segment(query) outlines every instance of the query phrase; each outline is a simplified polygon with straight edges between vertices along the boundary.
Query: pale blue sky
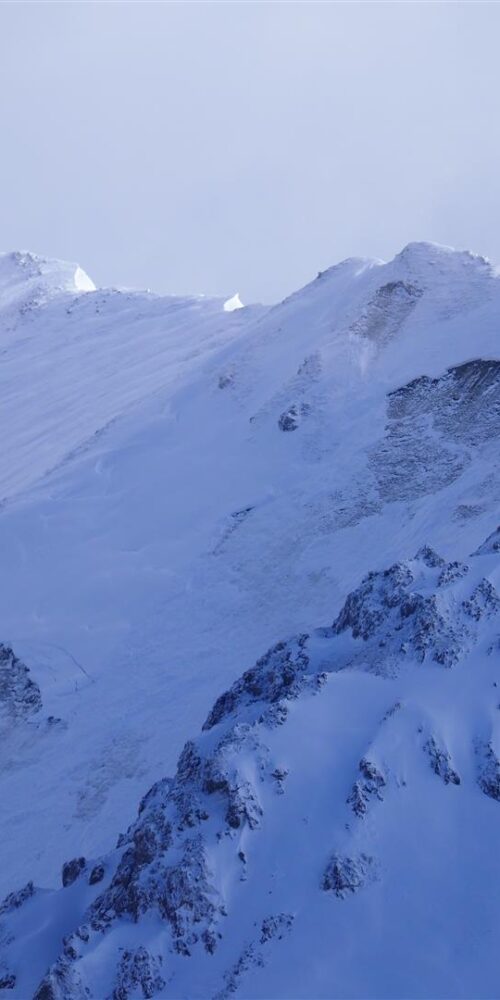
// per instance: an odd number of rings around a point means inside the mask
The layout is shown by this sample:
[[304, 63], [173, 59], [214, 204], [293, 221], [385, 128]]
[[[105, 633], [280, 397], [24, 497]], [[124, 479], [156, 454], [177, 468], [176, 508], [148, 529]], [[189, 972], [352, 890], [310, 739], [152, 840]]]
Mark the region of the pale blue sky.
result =
[[97, 283], [151, 288], [165, 292], [241, 293], [243, 300], [275, 301], [314, 276], [317, 271], [349, 255], [391, 256], [409, 240], [428, 239], [477, 250], [500, 262], [500, 5], [483, 3], [142, 3], [3, 3], [0, 7], [0, 249], [22, 248], [79, 261]]

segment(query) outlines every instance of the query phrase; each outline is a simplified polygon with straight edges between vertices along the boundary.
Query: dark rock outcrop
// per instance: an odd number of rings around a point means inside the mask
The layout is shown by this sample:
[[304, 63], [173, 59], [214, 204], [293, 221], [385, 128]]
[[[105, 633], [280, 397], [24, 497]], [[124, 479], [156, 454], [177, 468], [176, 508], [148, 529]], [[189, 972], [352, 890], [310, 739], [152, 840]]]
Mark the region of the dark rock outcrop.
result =
[[79, 876], [80, 876], [86, 865], [86, 859], [83, 857], [78, 857], [64, 863], [62, 870], [62, 884], [64, 888], [74, 883]]
[[479, 786], [486, 796], [500, 802], [500, 761], [491, 743], [481, 740], [477, 740], [475, 746], [477, 765], [477, 778]]
[[364, 816], [368, 810], [370, 803], [375, 800], [382, 801], [382, 790], [386, 784], [386, 777], [374, 763], [366, 758], [362, 758], [359, 764], [360, 777], [356, 780], [348, 797], [347, 802], [358, 817]]
[[278, 425], [281, 430], [287, 432], [296, 430], [300, 425], [302, 418], [308, 415], [310, 408], [306, 402], [299, 405], [294, 404], [287, 410], [282, 413], [278, 420]]
[[0, 643], [0, 712], [13, 721], [19, 721], [39, 712], [42, 707], [42, 701], [40, 689], [31, 676], [28, 667], [16, 656], [11, 647]]
[[161, 956], [153, 957], [146, 948], [141, 946], [135, 950], [125, 949], [122, 954], [117, 974], [116, 986], [113, 991], [113, 1000], [128, 1000], [133, 997], [141, 996], [149, 1000], [155, 996], [166, 985], [161, 973], [162, 963]]
[[445, 748], [439, 746], [435, 737], [431, 736], [424, 745], [424, 749], [430, 761], [431, 767], [435, 774], [441, 778], [445, 784], [449, 784], [460, 785], [461, 781], [460, 777], [457, 771], [453, 768], [450, 754]]
[[363, 853], [353, 856], [343, 856], [335, 853], [328, 863], [322, 878], [321, 886], [324, 891], [332, 892], [339, 898], [343, 899], [349, 894], [354, 894], [362, 888], [373, 873], [374, 865], [374, 858]]
[[[427, 547], [418, 553], [413, 562], [396, 564], [384, 571], [368, 574], [357, 589], [350, 594], [333, 625], [334, 633], [339, 634], [349, 629], [354, 639], [376, 640], [380, 646], [379, 660], [412, 655], [421, 663], [427, 657], [444, 666], [450, 666], [457, 662], [465, 648], [470, 629], [467, 624], [467, 617], [474, 617], [471, 609], [480, 603], [479, 596], [471, 595], [471, 607], [464, 603], [462, 610], [467, 614], [451, 614], [448, 604], [440, 598], [438, 592], [421, 592], [417, 576], [419, 563], [429, 569], [443, 572], [444, 561]], [[492, 614], [497, 612], [498, 608], [491, 595], [488, 606]]]
[[313, 678], [308, 676], [309, 657], [306, 651], [308, 635], [304, 634], [288, 642], [280, 642], [273, 647], [227, 691], [217, 699], [203, 726], [204, 731], [209, 730], [236, 711], [241, 712], [244, 707], [259, 704], [261, 714], [263, 706], [272, 706], [279, 702], [295, 698], [308, 681], [314, 683]]

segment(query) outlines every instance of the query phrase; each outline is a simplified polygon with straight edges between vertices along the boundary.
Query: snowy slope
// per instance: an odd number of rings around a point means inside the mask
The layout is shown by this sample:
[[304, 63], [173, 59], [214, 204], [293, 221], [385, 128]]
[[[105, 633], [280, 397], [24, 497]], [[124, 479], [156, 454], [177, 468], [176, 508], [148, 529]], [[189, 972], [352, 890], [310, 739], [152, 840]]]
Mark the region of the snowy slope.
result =
[[[173, 772], [184, 741], [197, 733], [211, 703], [276, 640], [330, 622], [364, 574], [411, 556], [427, 542], [448, 559], [466, 559], [495, 527], [500, 487], [497, 440], [500, 433], [499, 283], [496, 271], [482, 258], [426, 244], [411, 244], [391, 262], [351, 260], [335, 267], [273, 309], [224, 310], [222, 301], [174, 299], [72, 287], [74, 269], [51, 267], [23, 288], [16, 257], [6, 257], [1, 319], [4, 426], [3, 494], [8, 500], [0, 516], [2, 641], [12, 647], [40, 692], [41, 708], [25, 710], [24, 672], [17, 666], [3, 722], [1, 874], [5, 893], [34, 878], [37, 884], [57, 886], [62, 859], [103, 856], [133, 819], [137, 802], [152, 783]], [[344, 738], [342, 725], [358, 709], [361, 744], [378, 740], [379, 703], [413, 696], [441, 724], [442, 684], [426, 667], [401, 681], [357, 669], [334, 673], [310, 709], [296, 707], [297, 730], [275, 730], [277, 757], [312, 738], [316, 749], [304, 758], [298, 787], [310, 793], [323, 755], [340, 754], [331, 803], [324, 782], [317, 786], [312, 838], [329, 850], [323, 830], [344, 806], [344, 785], [364, 748]], [[314, 979], [300, 958], [293, 930], [282, 954], [241, 979], [242, 995], [408, 995], [397, 978], [376, 980], [385, 963], [370, 964], [370, 986], [359, 978], [359, 959], [344, 943], [336, 982], [328, 942], [316, 952]], [[30, 968], [33, 987], [61, 951], [60, 936], [80, 924], [86, 902], [75, 888], [49, 900], [57, 931]], [[304, 942], [331, 916], [333, 934], [349, 939], [352, 918], [337, 917], [320, 890], [300, 918]], [[397, 913], [392, 878], [352, 902], [355, 921], [365, 921], [367, 936], [376, 913]], [[229, 919], [219, 960], [212, 962], [214, 991], [224, 989], [225, 977], [247, 940], [244, 927]], [[299, 798], [290, 795], [291, 824], [279, 811], [259, 837], [270, 864], [297, 818]], [[416, 778], [416, 811], [428, 827], [428, 844], [436, 849], [432, 772]], [[478, 816], [464, 834], [464, 852], [482, 827], [494, 840], [497, 803], [487, 801], [472, 781]], [[166, 995], [204, 995], [205, 962], [197, 959], [166, 988]], [[390, 857], [392, 837], [411, 835], [408, 808], [395, 805], [380, 836]], [[427, 967], [419, 995], [459, 995]], [[286, 912], [300, 912], [300, 892], [312, 892], [316, 850]], [[105, 945], [96, 951], [96, 975], [114, 976], [118, 965]], [[485, 718], [473, 709], [465, 722], [472, 741], [484, 738]], [[262, 860], [262, 879], [252, 878], [252, 898], [261, 906], [269, 871]], [[283, 878], [296, 866], [299, 834], [291, 834]], [[462, 995], [472, 995], [480, 959], [475, 957], [464, 980]], [[463, 707], [462, 666], [449, 687]], [[473, 696], [488, 709], [489, 678]], [[447, 798], [442, 823], [454, 828], [455, 816]], [[428, 885], [419, 870], [404, 892]], [[479, 985], [489, 994], [491, 965]], [[338, 734], [334, 691], [340, 682]], [[444, 933], [443, 954], [457, 942]], [[90, 977], [91, 996], [105, 988]], [[492, 641], [488, 624], [478, 645]], [[471, 802], [467, 791], [459, 808], [467, 812]], [[401, 737], [411, 744], [409, 720]], [[434, 918], [445, 921], [447, 902]]]
[[205, 356], [236, 336], [254, 310], [234, 310], [231, 303], [197, 297], [190, 298], [160, 297], [150, 294], [97, 289], [80, 267], [25, 254], [0, 254], [0, 311], [2, 362], [0, 389], [2, 426], [6, 428], [0, 484], [0, 498], [4, 499], [33, 483], [101, 431], [126, 409], [180, 379], [186, 369], [193, 371]]
[[95, 996], [227, 997], [235, 992], [246, 997], [419, 996], [492, 997], [497, 989], [496, 951], [500, 934], [498, 837], [500, 801], [500, 724], [498, 714], [500, 595], [499, 547], [488, 554], [448, 563], [427, 546], [411, 560], [369, 577], [349, 597], [333, 625], [276, 646], [215, 703], [201, 737], [184, 745], [174, 781], [162, 780], [143, 798], [137, 819], [114, 851], [100, 859], [77, 858], [63, 867], [63, 889], [53, 892], [34, 890], [32, 883], [3, 904], [4, 981], [16, 976], [16, 995], [30, 996], [43, 978], [37, 998]]

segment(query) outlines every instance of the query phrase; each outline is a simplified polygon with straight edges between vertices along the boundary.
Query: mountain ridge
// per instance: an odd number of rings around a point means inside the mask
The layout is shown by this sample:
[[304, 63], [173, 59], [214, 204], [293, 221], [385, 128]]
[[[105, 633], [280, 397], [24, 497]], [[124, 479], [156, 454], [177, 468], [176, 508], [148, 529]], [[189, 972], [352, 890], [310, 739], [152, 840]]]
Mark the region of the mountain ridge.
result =
[[[37, 989], [22, 966], [19, 987], [44, 1000], [81, 996], [199, 996], [200, 968], [212, 995], [262, 995], [262, 973], [283, 939], [293, 936], [296, 917], [314, 923], [315, 896], [325, 892], [341, 902], [390, 878], [391, 860], [377, 861], [373, 820], [363, 829], [373, 811], [388, 810], [394, 797], [411, 795], [415, 775], [426, 772], [470, 798], [468, 806], [480, 813], [478, 794], [500, 803], [499, 720], [490, 735], [488, 715], [497, 709], [497, 668], [491, 640], [498, 646], [499, 595], [488, 576], [500, 581], [498, 552], [472, 557], [472, 563], [448, 562], [426, 546], [412, 560], [369, 575], [348, 598], [332, 626], [277, 645], [216, 702], [202, 729], [206, 735], [185, 744], [174, 779], [156, 783], [141, 801], [138, 818], [108, 856], [87, 861], [83, 856], [63, 865], [63, 890], [40, 896], [31, 883], [3, 903], [1, 930], [13, 953], [27, 954], [25, 941], [37, 940], [36, 926], [51, 927], [58, 906], [67, 925], [64, 897], [72, 886], [72, 914], [80, 896], [80, 924], [64, 934], [63, 951]], [[344, 789], [344, 813], [355, 816], [335, 833], [319, 830], [323, 843], [304, 899], [293, 898], [294, 851], [274, 854], [275, 871], [264, 876], [255, 856], [255, 838], [266, 839], [284, 827], [279, 808], [292, 796], [286, 812], [286, 838], [297, 839], [302, 823], [313, 823], [313, 803], [301, 799], [301, 782], [294, 788], [294, 767], [303, 770], [309, 751], [302, 747], [302, 765], [284, 735], [296, 702], [305, 702], [310, 716], [326, 685], [332, 688], [325, 716], [330, 717], [337, 676], [354, 687], [343, 707], [364, 691], [355, 678], [368, 672], [387, 693], [368, 688], [375, 705], [374, 736], [369, 737], [355, 773], [355, 749], [349, 751], [352, 790]], [[454, 713], [470, 694], [470, 669], [483, 675], [479, 711], [469, 748], [462, 746]], [[240, 933], [240, 906], [262, 913], [250, 942]], [[459, 996], [467, 995], [472, 981], [493, 987], [494, 969], [480, 971], [474, 961]], [[385, 983], [384, 995], [395, 996], [393, 979], [382, 963], [366, 973]], [[438, 722], [435, 696], [427, 703], [432, 673], [438, 671], [434, 682], [447, 696]], [[337, 983], [334, 959], [327, 993], [324, 982], [317, 995], [345, 995], [345, 988]], [[445, 862], [450, 845], [436, 845], [453, 892], [454, 863]], [[300, 996], [282, 965], [280, 995]], [[4, 982], [18, 978], [13, 964], [3, 969]], [[462, 931], [480, 915], [461, 913]], [[463, 865], [475, 852], [462, 844]], [[387, 911], [389, 937], [398, 933]], [[403, 853], [408, 834], [398, 825]], [[454, 983], [460, 958], [457, 952], [450, 984]], [[16, 936], [24, 910], [27, 929]], [[452, 678], [465, 659], [465, 676]], [[475, 765], [462, 765], [467, 749]], [[223, 949], [222, 967], [213, 957]], [[269, 808], [279, 818], [265, 821]], [[279, 733], [277, 748], [272, 749], [274, 731]], [[40, 960], [30, 956], [31, 973]], [[250, 991], [245, 981], [256, 971]], [[309, 980], [316, 995], [318, 980]], [[418, 681], [425, 663], [427, 676]]]
[[[99, 290], [72, 295], [60, 290], [28, 311], [1, 309], [4, 424], [8, 428], [2, 461], [0, 691], [2, 830], [2, 895], [12, 893], [3, 948], [7, 997], [36, 989], [59, 954], [67, 965], [67, 984], [51, 971], [53, 996], [199, 996], [235, 993], [243, 996], [408, 996], [409, 969], [423, 996], [492, 996], [498, 920], [493, 895], [497, 822], [496, 621], [500, 408], [500, 284], [490, 263], [467, 253], [410, 243], [392, 262], [347, 260], [277, 305], [224, 312], [224, 300], [181, 299]], [[186, 787], [178, 754], [197, 731], [208, 748], [225, 727], [243, 729], [196, 778], [216, 819], [194, 818], [195, 830], [211, 829], [216, 838], [177, 867], [169, 851], [183, 853], [182, 838], [165, 849], [168, 872], [150, 889], [164, 903], [93, 934], [91, 942], [61, 940], [80, 926], [87, 907], [110, 886], [127, 851], [151, 852], [134, 806], [156, 787], [142, 813], [162, 815], [181, 806]], [[266, 648], [291, 659], [265, 708], [252, 698], [266, 664], [252, 670]], [[161, 895], [166, 883], [173, 901], [185, 892], [196, 910], [195, 880], [210, 883], [213, 864], [217, 881], [200, 910], [200, 928]], [[215, 950], [196, 945], [194, 961], [166, 941], [175, 925], [183, 942], [205, 930]], [[225, 690], [238, 708], [203, 730], [208, 708]], [[330, 647], [345, 669], [300, 671], [303, 657], [331, 660]], [[252, 901], [238, 925], [232, 901], [249, 888]], [[29, 942], [32, 979], [23, 981], [19, 955]], [[142, 891], [132, 872], [121, 881], [124, 894]], [[394, 928], [386, 943], [374, 918], [377, 913]], [[18, 886], [33, 883], [51, 888], [26, 892], [16, 908]], [[466, 905], [480, 922], [481, 934], [467, 921]], [[452, 871], [464, 861], [464, 879], [452, 882]], [[469, 897], [474, 877], [483, 910]], [[236, 831], [245, 828], [244, 844], [234, 852]], [[464, 950], [460, 919], [474, 944]], [[64, 890], [55, 891], [65, 857]], [[278, 648], [280, 635], [299, 638]], [[248, 719], [254, 708], [270, 720]], [[130, 832], [110, 854], [121, 830]], [[403, 832], [408, 851], [396, 850]]]

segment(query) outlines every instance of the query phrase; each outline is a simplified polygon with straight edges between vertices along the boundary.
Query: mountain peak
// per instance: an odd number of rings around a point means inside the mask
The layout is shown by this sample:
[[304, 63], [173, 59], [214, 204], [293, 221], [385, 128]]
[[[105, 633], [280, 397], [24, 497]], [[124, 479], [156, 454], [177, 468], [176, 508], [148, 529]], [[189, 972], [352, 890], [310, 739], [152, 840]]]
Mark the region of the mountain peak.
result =
[[409, 243], [395, 256], [394, 261], [412, 269], [424, 270], [429, 268], [433, 268], [446, 272], [455, 270], [472, 269], [490, 274], [494, 269], [488, 258], [468, 250], [458, 250], [452, 247], [428, 241], [414, 241]]
[[0, 254], [0, 293], [3, 305], [13, 305], [22, 300], [34, 298], [40, 301], [45, 301], [55, 295], [63, 293], [77, 294], [95, 290], [95, 285], [87, 274], [78, 264], [40, 256], [28, 251], [12, 251]]

